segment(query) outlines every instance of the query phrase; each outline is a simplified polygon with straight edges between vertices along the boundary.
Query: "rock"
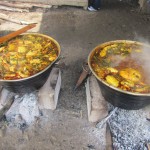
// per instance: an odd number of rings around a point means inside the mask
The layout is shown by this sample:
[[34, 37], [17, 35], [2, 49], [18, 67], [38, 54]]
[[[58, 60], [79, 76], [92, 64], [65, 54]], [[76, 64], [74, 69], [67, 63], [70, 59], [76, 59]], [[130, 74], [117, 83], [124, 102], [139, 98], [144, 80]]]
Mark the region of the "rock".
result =
[[107, 116], [108, 115], [107, 104], [102, 95], [101, 90], [97, 81], [95, 77], [94, 76], [90, 76], [87, 81], [86, 88], [87, 105], [88, 113], [88, 120], [91, 122], [97, 122], [101, 120]]
[[39, 105], [40, 109], [48, 109], [55, 110], [57, 105], [59, 94], [61, 86], [61, 72], [59, 68], [53, 68], [46, 82], [43, 86], [39, 91], [38, 95], [39, 99]]

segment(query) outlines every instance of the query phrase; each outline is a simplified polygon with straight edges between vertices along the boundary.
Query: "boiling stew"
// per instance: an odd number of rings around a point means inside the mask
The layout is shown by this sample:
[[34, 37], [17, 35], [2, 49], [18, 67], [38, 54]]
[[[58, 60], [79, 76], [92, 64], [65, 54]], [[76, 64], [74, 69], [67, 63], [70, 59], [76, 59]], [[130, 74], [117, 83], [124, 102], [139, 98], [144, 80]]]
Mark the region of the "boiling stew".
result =
[[54, 61], [55, 61], [58, 55], [58, 49], [56, 45], [53, 41], [46, 37], [36, 34], [24, 34], [26, 35], [21, 35], [5, 43], [0, 45], [0, 79], [9, 80], [19, 79], [26, 78], [35, 74], [39, 72], [45, 68], [49, 65]]
[[146, 77], [146, 73], [145, 69], [142, 64], [142, 61], [139, 60], [137, 56], [141, 55], [143, 51], [143, 49], [142, 45], [136, 43], [120, 42], [118, 43], [113, 43], [109, 44], [104, 47], [99, 47], [95, 50], [94, 54], [91, 59], [91, 65], [93, 69], [97, 76], [108, 84], [122, 90], [139, 93], [149, 93], [150, 91], [150, 84]]

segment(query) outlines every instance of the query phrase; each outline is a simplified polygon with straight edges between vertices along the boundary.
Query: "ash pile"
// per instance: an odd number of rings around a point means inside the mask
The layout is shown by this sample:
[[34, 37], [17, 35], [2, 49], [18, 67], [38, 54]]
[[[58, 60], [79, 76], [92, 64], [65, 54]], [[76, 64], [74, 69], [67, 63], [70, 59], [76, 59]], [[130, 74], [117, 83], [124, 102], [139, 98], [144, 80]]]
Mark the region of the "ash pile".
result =
[[[104, 138], [103, 143], [102, 142], [104, 148], [102, 149], [111, 150], [149, 150], [150, 148], [150, 106], [148, 106], [142, 109], [136, 110], [127, 110], [112, 106], [110, 103], [106, 102], [104, 98], [101, 93], [101, 90], [97, 81], [95, 77], [94, 76], [90, 76], [87, 81], [86, 86], [87, 105], [88, 113], [88, 118], [89, 122], [95, 123], [96, 125], [97, 130], [95, 130], [95, 134], [101, 142], [103, 137]], [[103, 133], [105, 135], [100, 135]]]
[[[114, 149], [121, 150], [149, 150], [148, 147], [149, 144], [147, 143], [150, 143], [150, 119], [149, 121], [150, 113], [150, 108], [149, 111], [147, 107], [147, 109], [135, 110], [126, 110], [118, 108], [110, 118], [108, 121], [112, 134], [113, 141], [113, 145]], [[149, 113], [149, 117], [148, 115]]]
[[45, 84], [38, 90], [32, 91], [25, 93], [19, 93], [19, 94], [11, 92], [6, 89], [1, 87], [0, 100], [0, 119], [2, 120], [6, 120], [8, 124], [9, 127], [14, 126], [19, 128], [22, 130], [26, 128], [30, 125], [34, 123], [36, 120], [42, 116], [42, 110], [45, 109], [55, 110], [57, 106], [58, 99], [61, 86], [61, 72], [59, 68], [53, 68]]

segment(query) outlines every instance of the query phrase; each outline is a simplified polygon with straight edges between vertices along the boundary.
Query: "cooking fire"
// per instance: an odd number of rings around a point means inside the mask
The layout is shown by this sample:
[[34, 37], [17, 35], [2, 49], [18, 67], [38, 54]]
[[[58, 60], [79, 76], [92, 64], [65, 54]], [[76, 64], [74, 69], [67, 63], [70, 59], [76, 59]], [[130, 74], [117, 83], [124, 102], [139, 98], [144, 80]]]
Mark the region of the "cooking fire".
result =
[[52, 70], [46, 82], [39, 90], [29, 91], [25, 93], [25, 90], [23, 90], [23, 93], [14, 93], [4, 88], [1, 89], [0, 101], [0, 105], [1, 109], [0, 118], [2, 119], [5, 114], [5, 116], [7, 121], [11, 123], [11, 125], [13, 125], [17, 126], [21, 129], [25, 127], [26, 126], [28, 126], [34, 122], [36, 118], [40, 117], [43, 109], [46, 109], [55, 110], [57, 105], [58, 98], [61, 86], [61, 73], [59, 68], [52, 68]]
[[[146, 77], [147, 72], [145, 67], [147, 63], [139, 62], [136, 56], [143, 54], [143, 47], [149, 50], [149, 46], [135, 41], [118, 40], [104, 43], [93, 49], [88, 58], [88, 62], [83, 67], [84, 72], [81, 75], [76, 85], [75, 90], [79, 87], [81, 81], [89, 75], [86, 86], [87, 106], [88, 118], [89, 122], [97, 123], [93, 131], [99, 140], [103, 141], [101, 146], [116, 150], [147, 150], [150, 139], [149, 130], [150, 132], [149, 119], [150, 119], [149, 110], [145, 108], [150, 102], [150, 88], [149, 81]], [[42, 117], [44, 109], [55, 110], [57, 106], [61, 84], [61, 73], [60, 69], [53, 66], [60, 54], [60, 45], [52, 38], [45, 35], [34, 33], [36, 34], [28, 34], [20, 35], [12, 39], [1, 44], [0, 51], [0, 80], [2, 87], [0, 100], [1, 108], [0, 119], [6, 119], [10, 126], [15, 126], [22, 130], [23, 130], [32, 124], [37, 120]], [[94, 146], [88, 145], [89, 149], [94, 149]], [[101, 136], [100, 132], [104, 134]]]

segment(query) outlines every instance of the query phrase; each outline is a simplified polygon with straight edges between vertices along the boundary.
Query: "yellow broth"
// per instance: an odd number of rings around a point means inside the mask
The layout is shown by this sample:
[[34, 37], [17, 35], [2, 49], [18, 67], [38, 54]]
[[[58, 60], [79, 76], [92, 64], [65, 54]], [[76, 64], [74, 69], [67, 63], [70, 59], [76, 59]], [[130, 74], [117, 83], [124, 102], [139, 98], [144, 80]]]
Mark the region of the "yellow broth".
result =
[[103, 47], [97, 47], [94, 52], [94, 54], [91, 58], [91, 67], [98, 77], [110, 85], [125, 91], [140, 93], [149, 93], [150, 91], [150, 86], [148, 81], [147, 83], [146, 77], [145, 70], [142, 65], [142, 62], [136, 59], [136, 55], [141, 55], [143, 48], [140, 44], [135, 43], [131, 43], [119, 42], [120, 43], [115, 43], [111, 44], [111, 43]]
[[44, 69], [54, 61], [57, 59], [58, 55], [58, 50], [57, 46], [53, 41], [46, 37], [37, 34], [27, 34], [23, 35], [20, 35], [13, 39], [5, 43], [0, 45], [0, 79], [9, 80], [19, 79], [26, 78], [35, 74], [43, 70]]

